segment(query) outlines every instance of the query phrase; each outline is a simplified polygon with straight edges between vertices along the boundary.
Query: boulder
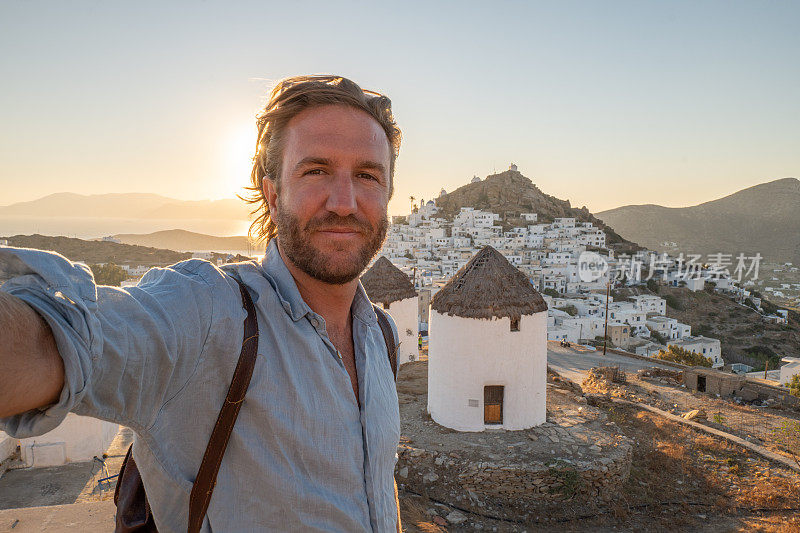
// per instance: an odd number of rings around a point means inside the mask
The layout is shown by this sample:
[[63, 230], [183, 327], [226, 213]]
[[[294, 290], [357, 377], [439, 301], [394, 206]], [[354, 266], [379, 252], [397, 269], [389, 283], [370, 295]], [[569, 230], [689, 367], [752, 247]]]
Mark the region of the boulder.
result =
[[450, 523], [456, 525], [461, 524], [467, 520], [467, 516], [462, 513], [458, 511], [453, 511], [446, 516], [446, 520]]
[[682, 417], [687, 420], [693, 420], [697, 419], [699, 420], [703, 420], [707, 419], [707, 415], [705, 411], [701, 409], [695, 409], [684, 414]]

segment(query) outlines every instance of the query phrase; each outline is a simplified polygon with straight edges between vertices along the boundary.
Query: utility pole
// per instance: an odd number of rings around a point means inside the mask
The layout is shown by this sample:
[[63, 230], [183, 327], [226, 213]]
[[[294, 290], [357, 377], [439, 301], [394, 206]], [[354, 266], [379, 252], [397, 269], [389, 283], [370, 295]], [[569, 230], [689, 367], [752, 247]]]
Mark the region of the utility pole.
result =
[[610, 279], [607, 283], [606, 303], [605, 308], [605, 317], [604, 338], [603, 355], [606, 356], [607, 340], [608, 336], [607, 332], [608, 322], [608, 309], [609, 305], [610, 283]]

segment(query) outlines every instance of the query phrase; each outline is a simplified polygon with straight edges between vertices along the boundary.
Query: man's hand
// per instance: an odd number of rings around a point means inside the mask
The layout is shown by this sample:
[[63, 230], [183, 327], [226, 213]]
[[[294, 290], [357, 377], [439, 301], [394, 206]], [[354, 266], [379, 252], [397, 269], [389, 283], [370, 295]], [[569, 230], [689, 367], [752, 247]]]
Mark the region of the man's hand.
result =
[[64, 383], [64, 366], [56, 345], [51, 329], [40, 315], [21, 300], [4, 292], [0, 292], [0, 417], [6, 417], [17, 414], [36, 408], [47, 406], [57, 402]]

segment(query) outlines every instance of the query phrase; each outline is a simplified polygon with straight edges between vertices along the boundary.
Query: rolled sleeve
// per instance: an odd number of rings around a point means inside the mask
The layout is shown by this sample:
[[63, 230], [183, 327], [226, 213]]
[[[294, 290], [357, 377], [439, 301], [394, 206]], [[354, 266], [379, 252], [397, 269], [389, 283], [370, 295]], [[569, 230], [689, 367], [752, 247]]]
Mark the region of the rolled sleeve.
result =
[[39, 435], [56, 428], [70, 411], [127, 425], [138, 431], [146, 430], [154, 421], [162, 405], [186, 385], [203, 354], [203, 349], [213, 318], [214, 287], [224, 275], [207, 261], [192, 260], [148, 272], [137, 287], [126, 289], [96, 285], [89, 268], [79, 263], [73, 263], [57, 253], [23, 249], [0, 248], [0, 275], [11, 278], [0, 289], [24, 301], [39, 313], [50, 326], [65, 368], [65, 382], [58, 403], [0, 420], [0, 428], [18, 438]]

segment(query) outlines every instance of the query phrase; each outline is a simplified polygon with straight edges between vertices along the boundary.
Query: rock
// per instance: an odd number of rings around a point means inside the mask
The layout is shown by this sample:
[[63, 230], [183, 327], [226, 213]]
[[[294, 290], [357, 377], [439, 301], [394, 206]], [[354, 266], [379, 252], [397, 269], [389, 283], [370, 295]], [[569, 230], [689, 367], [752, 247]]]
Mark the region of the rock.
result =
[[438, 525], [443, 526], [449, 525], [448, 524], [448, 522], [443, 518], [437, 515], [433, 517], [432, 521]]
[[705, 411], [701, 409], [695, 409], [684, 414], [682, 417], [687, 420], [694, 420], [696, 419], [703, 420], [707, 419], [707, 415]]
[[445, 460], [444, 456], [439, 456], [434, 461], [437, 466], [441, 466], [444, 462]]
[[458, 511], [454, 511], [446, 516], [446, 519], [449, 523], [458, 525], [466, 521], [468, 517], [462, 513]]
[[408, 474], [408, 468], [407, 466], [402, 468], [398, 471], [398, 476], [403, 478], [407, 478]]
[[423, 482], [426, 483], [431, 483], [437, 481], [439, 478], [438, 474], [437, 474], [433, 472], [429, 472], [423, 476]]

